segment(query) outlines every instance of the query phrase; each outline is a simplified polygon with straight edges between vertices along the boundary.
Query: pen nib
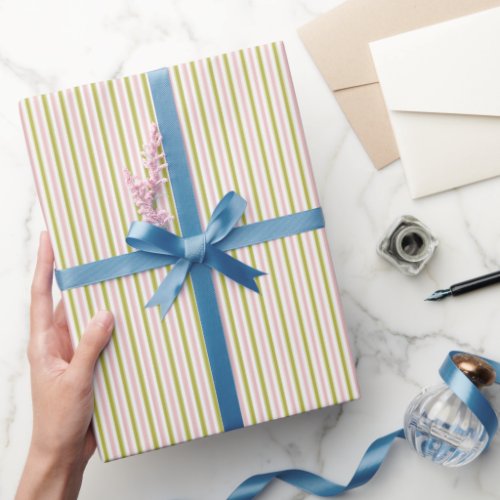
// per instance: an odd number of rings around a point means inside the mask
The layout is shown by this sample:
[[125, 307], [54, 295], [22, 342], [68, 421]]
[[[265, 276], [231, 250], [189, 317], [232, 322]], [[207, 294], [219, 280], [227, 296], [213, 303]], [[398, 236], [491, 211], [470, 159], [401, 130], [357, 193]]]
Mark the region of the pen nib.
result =
[[444, 289], [442, 290], [438, 290], [434, 292], [428, 297], [424, 300], [429, 301], [435, 301], [440, 300], [451, 295], [452, 294], [451, 289]]

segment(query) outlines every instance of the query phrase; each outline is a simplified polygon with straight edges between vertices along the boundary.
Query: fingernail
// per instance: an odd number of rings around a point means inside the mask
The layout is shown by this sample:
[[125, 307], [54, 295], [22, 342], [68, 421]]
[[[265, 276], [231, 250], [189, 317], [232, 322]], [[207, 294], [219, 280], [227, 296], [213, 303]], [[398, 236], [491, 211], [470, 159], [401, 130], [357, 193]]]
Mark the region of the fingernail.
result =
[[114, 317], [112, 313], [108, 311], [104, 310], [101, 310], [97, 312], [98, 313], [94, 316], [93, 320], [97, 323], [103, 328], [109, 331], [112, 327], [114, 322]]

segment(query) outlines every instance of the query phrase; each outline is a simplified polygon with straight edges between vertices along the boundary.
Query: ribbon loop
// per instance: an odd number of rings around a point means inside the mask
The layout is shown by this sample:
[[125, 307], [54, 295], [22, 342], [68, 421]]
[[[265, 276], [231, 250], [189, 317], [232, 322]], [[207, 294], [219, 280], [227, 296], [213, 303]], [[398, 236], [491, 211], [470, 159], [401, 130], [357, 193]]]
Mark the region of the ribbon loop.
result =
[[223, 197], [214, 210], [206, 228], [207, 241], [214, 244], [223, 240], [233, 229], [244, 213], [247, 204], [245, 199], [233, 191], [229, 192]]
[[184, 252], [185, 240], [174, 234], [166, 230], [149, 223], [141, 221], [133, 221], [130, 227], [126, 239], [128, 245], [134, 248], [148, 253], [168, 255], [180, 258], [184, 256]]

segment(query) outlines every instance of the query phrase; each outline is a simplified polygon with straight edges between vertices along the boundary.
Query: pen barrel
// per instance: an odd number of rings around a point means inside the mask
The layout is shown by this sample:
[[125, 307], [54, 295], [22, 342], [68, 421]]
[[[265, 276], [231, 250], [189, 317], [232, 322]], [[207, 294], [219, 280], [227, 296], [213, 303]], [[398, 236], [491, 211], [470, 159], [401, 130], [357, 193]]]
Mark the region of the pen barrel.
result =
[[452, 285], [450, 288], [453, 296], [459, 295], [494, 284], [500, 283], [500, 271], [495, 272], [478, 277], [465, 281]]

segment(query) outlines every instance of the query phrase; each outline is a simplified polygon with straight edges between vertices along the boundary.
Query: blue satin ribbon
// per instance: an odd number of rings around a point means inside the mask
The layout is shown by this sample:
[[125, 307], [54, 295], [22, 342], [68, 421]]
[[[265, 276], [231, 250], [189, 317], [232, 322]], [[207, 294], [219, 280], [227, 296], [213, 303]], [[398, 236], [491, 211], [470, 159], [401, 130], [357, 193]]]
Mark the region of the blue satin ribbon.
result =
[[[377, 439], [370, 445], [361, 460], [351, 480], [345, 486], [332, 482], [318, 475], [303, 470], [291, 469], [251, 476], [239, 485], [228, 498], [228, 500], [250, 500], [256, 498], [273, 480], [278, 479], [306, 492], [321, 497], [335, 497], [349, 490], [365, 484], [376, 474], [386, 457], [392, 445], [397, 438], [405, 438], [403, 428]], [[439, 371], [441, 378], [449, 387], [467, 406], [482, 423], [488, 435], [488, 445], [490, 444], [498, 428], [498, 419], [494, 410], [491, 405], [469, 378], [461, 372], [452, 360], [453, 355], [461, 353], [457, 351], [451, 351], [446, 357]], [[500, 363], [486, 358], [482, 358], [496, 370], [496, 383], [500, 385]]]
[[145, 307], [160, 305], [162, 317], [166, 315], [180, 291], [189, 273], [193, 266], [202, 265], [220, 272], [245, 287], [258, 292], [258, 287], [254, 280], [265, 273], [246, 265], [224, 252], [324, 227], [324, 218], [320, 208], [310, 210], [243, 226], [235, 227], [246, 209], [246, 201], [235, 192], [228, 192], [216, 207], [204, 232], [185, 238], [176, 235], [164, 229], [145, 222], [136, 221], [131, 224], [126, 240], [127, 244], [139, 251], [56, 271], [56, 281], [61, 290], [80, 287], [125, 276], [168, 265], [174, 265]]
[[192, 267], [201, 264], [216, 270], [245, 287], [258, 292], [258, 288], [254, 280], [265, 273], [255, 269], [235, 259], [218, 248], [215, 244], [223, 242], [225, 238], [233, 229], [243, 214], [246, 207], [246, 201], [233, 191], [224, 196], [215, 209], [204, 232], [187, 238], [180, 237], [154, 225], [143, 222], [133, 222], [126, 239], [127, 243], [134, 248], [149, 253], [169, 256], [177, 259], [173, 268], [168, 274], [145, 307], [160, 305], [162, 318], [166, 315], [180, 291]]

